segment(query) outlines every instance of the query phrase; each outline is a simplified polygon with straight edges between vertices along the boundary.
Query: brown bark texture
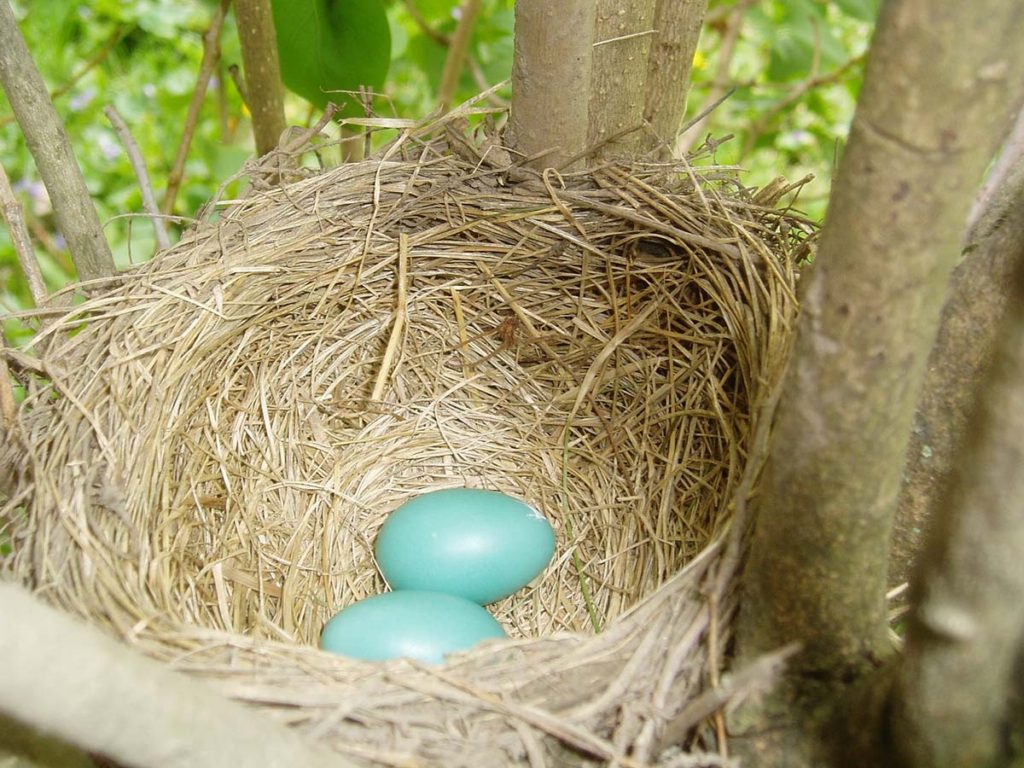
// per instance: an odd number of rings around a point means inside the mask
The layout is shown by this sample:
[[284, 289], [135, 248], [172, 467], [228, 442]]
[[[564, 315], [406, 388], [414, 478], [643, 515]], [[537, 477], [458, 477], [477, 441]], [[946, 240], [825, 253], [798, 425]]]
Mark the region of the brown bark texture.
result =
[[664, 158], [671, 155], [685, 110], [694, 56], [707, 7], [707, 0], [658, 0], [653, 22], [655, 33], [652, 40], [646, 76], [644, 114], [647, 125], [646, 141], [656, 147]]
[[535, 158], [528, 164], [539, 169], [550, 167], [560, 168], [575, 158], [581, 159], [587, 145], [588, 115], [595, 11], [594, 0], [565, 0], [556, 4], [546, 0], [518, 0], [515, 5], [515, 48], [512, 77], [512, 105], [508, 128], [508, 145], [526, 158]]
[[597, 148], [597, 156], [632, 156], [646, 143], [644, 127], [645, 107], [645, 85], [654, 32], [655, 0], [597, 0], [596, 10], [590, 95], [588, 144]]
[[89, 280], [109, 276], [115, 272], [114, 261], [101, 227], [97, 213], [60, 118], [50, 99], [48, 91], [24, 41], [9, 3], [4, 0], [0, 5], [0, 80], [49, 195], [60, 230], [66, 241], [80, 280]]
[[223, 768], [227, 766], [346, 768], [351, 763], [281, 724], [222, 697], [204, 685], [125, 648], [97, 630], [40, 603], [17, 585], [0, 583], [0, 616], [18, 618], [5, 621], [0, 642], [0, 726], [5, 718], [45, 732], [83, 750], [108, 757], [123, 765], [168, 768]]
[[269, 0], [235, 0], [235, 8], [242, 52], [247, 104], [252, 117], [254, 135], [257, 153], [263, 155], [276, 148], [286, 126], [283, 102], [284, 95], [279, 64], [275, 29]]
[[964, 240], [964, 257], [953, 272], [947, 302], [943, 308], [937, 337], [929, 361], [907, 454], [907, 462], [894, 533], [891, 584], [909, 580], [912, 555], [918, 551], [935, 508], [942, 500], [943, 479], [950, 470], [955, 450], [961, 442], [974, 404], [976, 385], [992, 358], [998, 327], [1009, 306], [1008, 292], [1016, 259], [1024, 250], [1024, 145], [1024, 111], [1018, 115], [1018, 127], [1005, 148], [1013, 163], [1001, 177], [999, 185], [985, 196], [985, 203]]
[[987, 378], [969, 422], [965, 446], [958, 452], [922, 558], [919, 578], [915, 579], [906, 649], [897, 690], [894, 730], [911, 766], [935, 768], [988, 765], [1001, 754], [1000, 728], [1006, 719], [1014, 678], [1014, 665], [1024, 639], [1024, 513], [1024, 285], [1024, 247], [1016, 250], [1007, 317], [1001, 326]]
[[883, 4], [848, 145], [834, 186], [816, 264], [802, 286], [802, 314], [779, 408], [746, 575], [738, 638], [741, 655], [754, 655], [796, 640], [805, 646], [794, 662], [800, 672], [836, 680], [868, 671], [887, 650], [885, 597], [889, 540], [913, 414], [949, 277], [958, 257], [963, 223], [982, 173], [1008, 127], [1024, 83], [1024, 5], [997, 0], [969, 3], [905, 0]]

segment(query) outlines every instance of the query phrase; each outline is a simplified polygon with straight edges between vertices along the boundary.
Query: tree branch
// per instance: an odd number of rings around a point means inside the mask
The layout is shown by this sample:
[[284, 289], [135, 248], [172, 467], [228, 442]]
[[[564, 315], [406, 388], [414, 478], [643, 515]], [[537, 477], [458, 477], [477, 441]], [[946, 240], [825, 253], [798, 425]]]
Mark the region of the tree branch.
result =
[[25, 223], [21, 207], [14, 194], [5, 170], [0, 165], [0, 208], [10, 233], [12, 243], [22, 271], [26, 279], [35, 307], [46, 307], [48, 293]]
[[137, 179], [140, 189], [144, 209], [151, 219], [158, 248], [164, 250], [170, 247], [170, 243], [165, 223], [157, 206], [148, 172], [140, 151], [126, 123], [113, 105], [108, 105], [103, 111], [110, 121], [124, 146]]
[[518, 0], [515, 7], [516, 21], [515, 49], [512, 78], [512, 105], [508, 128], [509, 145], [524, 157], [536, 158], [531, 164], [536, 168], [561, 167], [566, 159], [583, 155], [587, 143], [588, 101], [590, 92], [592, 39], [594, 27], [594, 0], [564, 0], [556, 5], [546, 0]]
[[645, 91], [644, 117], [650, 128], [651, 137], [661, 147], [663, 156], [669, 156], [675, 144], [685, 110], [694, 56], [707, 6], [707, 0], [658, 0], [653, 23], [655, 31], [648, 62]]
[[254, 136], [258, 155], [263, 155], [276, 148], [286, 126], [283, 102], [283, 88], [280, 72], [275, 29], [269, 0], [235, 0], [235, 7], [241, 45], [248, 107], [252, 116]]
[[0, 615], [18, 618], [7, 622], [0, 636], [0, 713], [27, 725], [51, 733], [74, 745], [126, 765], [171, 768], [218, 768], [238, 766], [350, 768], [350, 762], [266, 717], [222, 697], [206, 687], [128, 649], [90, 627], [40, 603], [15, 584], [0, 584]]
[[[886, 633], [886, 568], [889, 539], [913, 413], [948, 280], [959, 253], [961, 230], [975, 189], [1024, 92], [1024, 49], [1015, 42], [1024, 37], [1024, 15], [1016, 4], [987, 0], [966, 4], [905, 0], [883, 4], [850, 140], [835, 184], [815, 266], [802, 285], [802, 308], [791, 363], [784, 383], [746, 576], [737, 640], [743, 656], [756, 655], [794, 640], [806, 647], [795, 663], [802, 672], [836, 681], [868, 671], [889, 649]], [[935, 57], [934, 52], [955, 46], [958, 55]]]
[[456, 91], [469, 48], [474, 24], [482, 4], [482, 0], [465, 0], [460, 7], [460, 17], [451, 41], [443, 70], [438, 97], [438, 105], [442, 110], [446, 110], [450, 107]]
[[813, 74], [799, 83], [786, 95], [762, 113], [746, 133], [740, 156], [745, 157], [750, 153], [760, 135], [764, 133], [776, 117], [801, 99], [809, 92], [816, 88], [834, 83], [842, 79], [850, 70], [864, 62], [865, 54], [851, 58], [834, 70], [825, 74]]
[[[54, 101], [69, 92], [86, 74], [105, 60], [114, 46], [122, 40], [128, 28], [123, 25], [118, 25], [109, 37], [93, 55], [80, 68], [70, 79], [49, 93], [50, 100]], [[0, 118], [0, 128], [16, 120], [12, 114]]]
[[221, 0], [203, 37], [204, 44], [200, 72], [190, 101], [182, 134], [168, 178], [163, 201], [163, 213], [168, 214], [173, 213], [177, 195], [183, 179], [184, 169], [191, 143], [212, 74], [221, 56], [220, 38], [225, 16], [232, 0]]
[[114, 262], [89, 193], [60, 118], [50, 100], [44, 83], [31, 57], [8, 2], [0, 2], [0, 79], [49, 194], [59, 226], [68, 244], [80, 281], [112, 275], [115, 271]]
[[903, 555], [892, 560], [895, 582], [908, 579], [911, 564], [905, 554], [919, 551], [922, 532], [943, 500], [945, 477], [953, 465], [954, 452], [963, 440], [975, 402], [977, 384], [992, 361], [999, 324], [1012, 303], [1008, 294], [1018, 254], [1024, 252], [1024, 164], [1021, 160], [1024, 120], [1018, 116], [1017, 131], [1004, 146], [1003, 158], [1016, 156], [1017, 163], [998, 162], [992, 175], [1001, 178], [1001, 186], [984, 188], [978, 199], [987, 201], [981, 209], [975, 204], [964, 241], [964, 256], [953, 272], [948, 298], [942, 312], [936, 341], [930, 355], [907, 454], [907, 461], [894, 532], [894, 551]]
[[913, 605], [901, 673], [896, 690], [895, 743], [903, 747], [910, 765], [931, 768], [990, 765], [1001, 751], [999, 728], [1006, 718], [1015, 661], [1024, 637], [1024, 567], [1020, 564], [1024, 545], [1024, 430], [1024, 250], [1017, 250], [1009, 295], [1009, 313], [1001, 327], [994, 358], [972, 417], [966, 443], [952, 464], [952, 478], [943, 495], [945, 502], [936, 512], [933, 529], [914, 588]]

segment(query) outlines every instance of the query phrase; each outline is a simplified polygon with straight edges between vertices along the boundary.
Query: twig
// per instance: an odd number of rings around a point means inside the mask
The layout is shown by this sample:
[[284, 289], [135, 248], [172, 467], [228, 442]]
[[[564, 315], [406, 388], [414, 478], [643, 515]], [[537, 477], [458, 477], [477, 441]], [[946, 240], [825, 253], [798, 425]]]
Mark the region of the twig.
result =
[[66, 239], [80, 280], [89, 280], [108, 276], [116, 272], [109, 246], [104, 236], [95, 207], [60, 117], [50, 100], [48, 91], [27, 47], [9, 3], [3, 1], [0, 5], [0, 79], [50, 197], [60, 228]]
[[113, 105], [109, 105], [104, 108], [104, 113], [110, 121], [114, 129], [126, 150], [141, 191], [143, 207], [151, 219], [153, 225], [155, 238], [159, 249], [164, 250], [170, 247], [170, 241], [167, 233], [166, 226], [156, 202], [148, 172], [142, 155], [125, 121]]
[[423, 33], [432, 40], [440, 45], [447, 47], [451, 44], [451, 39], [446, 35], [436, 30], [428, 23], [412, 0], [404, 0], [405, 7], [410, 16]]
[[[718, 64], [714, 80], [706, 100], [716, 106], [729, 88], [729, 73], [736, 46], [742, 27], [744, 15], [754, 0], [738, 0], [732, 10], [726, 22], [720, 46]], [[676, 156], [683, 157], [703, 132], [708, 120], [709, 112], [679, 135], [675, 148]]]
[[21, 269], [26, 278], [35, 306], [40, 307], [46, 306], [48, 293], [25, 223], [21, 207], [14, 195], [9, 179], [4, 169], [0, 165], [0, 204]]
[[838, 68], [828, 74], [820, 75], [813, 74], [793, 88], [787, 95], [778, 101], [761, 116], [748, 131], [741, 152], [741, 157], [745, 157], [751, 150], [758, 137], [764, 132], [775, 117], [802, 98], [810, 91], [821, 86], [833, 83], [843, 78], [849, 70], [863, 62], [866, 55], [861, 54], [850, 59]]
[[12, 385], [12, 380], [6, 358], [3, 352], [7, 347], [6, 335], [0, 327], [0, 422], [5, 439], [11, 439], [10, 433], [17, 427], [17, 404]]
[[[53, 90], [50, 94], [51, 101], [61, 97], [70, 91], [86, 74], [105, 60], [114, 46], [124, 37], [128, 27], [119, 24], [110, 36], [90, 59], [84, 63], [80, 69], [66, 82]], [[0, 119], [0, 129], [15, 120], [14, 115], [7, 115]]]
[[442, 75], [438, 98], [438, 106], [443, 110], [447, 110], [453, 100], [464, 65], [472, 35], [473, 26], [483, 0], [465, 0], [460, 7], [460, 14], [458, 23], [450, 43]]
[[175, 201], [183, 179], [184, 169], [191, 143], [212, 74], [220, 58], [220, 37], [226, 13], [232, 0], [221, 0], [208, 28], [203, 37], [204, 44], [200, 72], [192, 96], [186, 117], [184, 128], [168, 178], [162, 207], [165, 214], [173, 213]]

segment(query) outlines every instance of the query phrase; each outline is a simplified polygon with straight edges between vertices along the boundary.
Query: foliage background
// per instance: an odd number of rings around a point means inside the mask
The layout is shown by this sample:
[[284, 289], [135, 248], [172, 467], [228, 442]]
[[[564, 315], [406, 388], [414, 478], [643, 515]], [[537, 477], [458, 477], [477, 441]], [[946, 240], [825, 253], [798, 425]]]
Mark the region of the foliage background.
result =
[[[102, 110], [113, 103], [129, 125], [149, 167], [159, 199], [176, 148], [202, 56], [202, 36], [216, 8], [216, 0], [96, 0], [82, 4], [59, 0], [15, 0], [13, 5], [30, 49], [50, 89], [72, 86], [56, 100], [120, 267], [147, 258], [154, 246], [151, 226], [135, 215], [141, 210], [141, 196], [125, 153]], [[879, 0], [712, 0], [694, 68], [688, 112], [691, 116], [729, 87], [736, 88], [697, 136], [734, 134], [716, 150], [715, 162], [740, 165], [750, 186], [762, 185], [779, 174], [793, 180], [812, 172], [817, 179], [805, 189], [797, 205], [815, 219], [824, 216], [831, 173], [845, 138], [861, 79], [862, 60]], [[391, 32], [391, 65], [384, 95], [374, 107], [383, 116], [420, 117], [433, 111], [446, 53], [443, 38], [454, 30], [460, 12], [458, 0], [383, 0]], [[174, 212], [186, 220], [253, 151], [246, 112], [226, 68], [241, 61], [233, 14], [228, 15], [222, 38], [222, 59], [206, 98], [186, 168], [186, 178]], [[66, 285], [74, 276], [70, 259], [53, 222], [47, 197], [5, 98], [0, 94], [0, 159], [25, 210], [46, 281], [52, 290]], [[463, 100], [510, 76], [512, 55], [513, 0], [483, 0], [455, 101]], [[0, 311], [17, 312], [31, 306], [6, 230], [0, 230]], [[289, 94], [287, 105], [289, 123], [308, 124], [315, 116], [308, 102]], [[12, 342], [26, 339], [32, 329], [8, 317], [4, 328]], [[495, 98], [508, 101], [507, 86]]]

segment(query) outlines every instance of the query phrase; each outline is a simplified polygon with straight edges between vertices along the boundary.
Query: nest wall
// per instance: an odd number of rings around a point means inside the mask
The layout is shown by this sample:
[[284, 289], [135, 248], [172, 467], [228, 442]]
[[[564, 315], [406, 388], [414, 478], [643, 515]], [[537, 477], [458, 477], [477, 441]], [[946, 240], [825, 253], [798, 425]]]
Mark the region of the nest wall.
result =
[[[3, 513], [13, 549], [4, 569], [42, 595], [144, 650], [259, 706], [360, 759], [381, 762], [452, 760], [454, 742], [469, 765], [538, 758], [539, 733], [597, 757], [631, 754], [652, 760], [660, 729], [706, 686], [708, 610], [704, 581], [716, 561], [734, 495], [747, 465], [757, 410], [779, 379], [794, 311], [795, 253], [809, 233], [801, 220], [758, 205], [727, 179], [700, 178], [688, 166], [607, 167], [578, 178], [539, 177], [512, 184], [505, 173], [425, 148], [412, 160], [374, 160], [326, 172], [220, 208], [219, 215], [152, 262], [114, 280], [39, 335], [38, 357], [10, 356], [28, 389], [17, 436], [2, 457], [15, 478]], [[556, 528], [556, 559], [541, 579], [492, 608], [514, 641], [485, 644], [439, 672], [405, 661], [373, 666], [325, 655], [314, 648], [324, 622], [342, 606], [386, 588], [373, 562], [373, 538], [389, 512], [415, 493], [456, 486], [489, 488], [517, 495], [540, 508]], [[663, 700], [660, 710], [623, 716], [636, 700]], [[719, 618], [727, 626], [730, 598], [720, 595]]]

